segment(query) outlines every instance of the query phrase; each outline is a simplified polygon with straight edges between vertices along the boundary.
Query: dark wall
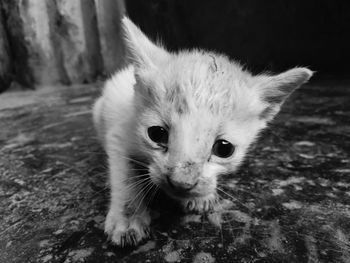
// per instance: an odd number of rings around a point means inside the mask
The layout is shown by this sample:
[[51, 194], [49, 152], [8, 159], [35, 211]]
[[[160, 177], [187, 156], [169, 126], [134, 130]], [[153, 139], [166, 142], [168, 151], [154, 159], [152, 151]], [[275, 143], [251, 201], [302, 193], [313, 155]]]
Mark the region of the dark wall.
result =
[[276, 71], [295, 66], [308, 66], [321, 74], [350, 74], [350, 1], [342, 0], [335, 1], [325, 0], [224, 0], [217, 1], [213, 0], [126, 0], [127, 11], [130, 17], [149, 35], [153, 38], [160, 37], [170, 50], [176, 50], [180, 48], [187, 48], [198, 47], [226, 53], [232, 58], [240, 61], [254, 71], [271, 70]]

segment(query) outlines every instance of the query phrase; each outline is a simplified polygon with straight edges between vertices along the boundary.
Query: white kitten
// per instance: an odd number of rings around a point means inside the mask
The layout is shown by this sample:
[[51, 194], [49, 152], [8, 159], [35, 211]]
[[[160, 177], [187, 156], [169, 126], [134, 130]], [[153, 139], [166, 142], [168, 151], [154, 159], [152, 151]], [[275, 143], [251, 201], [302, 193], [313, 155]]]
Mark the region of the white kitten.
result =
[[[307, 81], [313, 73], [305, 68], [295, 68], [275, 76], [263, 75], [253, 76], [223, 55], [199, 50], [170, 53], [158, 45], [154, 44], [127, 18], [123, 18], [122, 23], [128, 48], [133, 64], [118, 72], [106, 83], [103, 93], [94, 106], [94, 121], [98, 134], [107, 153], [110, 174], [111, 196], [110, 208], [105, 223], [105, 231], [118, 246], [135, 245], [148, 236], [151, 219], [143, 197], [161, 187], [172, 198], [179, 200], [187, 210], [204, 211], [212, 209], [215, 204], [217, 179], [221, 174], [234, 172], [238, 168], [244, 157], [249, 146], [261, 131], [279, 110], [281, 105], [291, 92]], [[138, 173], [133, 164], [137, 164], [147, 171], [143, 175]]]

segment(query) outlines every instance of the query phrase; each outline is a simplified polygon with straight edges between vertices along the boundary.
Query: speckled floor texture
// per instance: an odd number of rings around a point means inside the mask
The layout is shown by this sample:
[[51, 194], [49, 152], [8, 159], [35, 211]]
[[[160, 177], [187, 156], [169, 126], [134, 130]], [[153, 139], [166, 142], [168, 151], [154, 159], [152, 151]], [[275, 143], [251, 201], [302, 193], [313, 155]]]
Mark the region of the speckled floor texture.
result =
[[290, 98], [281, 113], [252, 149], [245, 163], [239, 172], [226, 179], [224, 189], [227, 194], [221, 193], [224, 209], [220, 212], [203, 215], [184, 215], [176, 208], [175, 204], [158, 195], [153, 205], [153, 225], [152, 238], [136, 248], [120, 249], [113, 246], [103, 233], [103, 224], [107, 206], [109, 190], [106, 186], [106, 170], [105, 157], [95, 138], [90, 115], [91, 104], [98, 94], [100, 84], [69, 87], [44, 88], [37, 91], [9, 92], [0, 95], [0, 263], [25, 262], [94, 262], [194, 262], [198, 263], [231, 262], [350, 262], [350, 81], [325, 81], [308, 84]]

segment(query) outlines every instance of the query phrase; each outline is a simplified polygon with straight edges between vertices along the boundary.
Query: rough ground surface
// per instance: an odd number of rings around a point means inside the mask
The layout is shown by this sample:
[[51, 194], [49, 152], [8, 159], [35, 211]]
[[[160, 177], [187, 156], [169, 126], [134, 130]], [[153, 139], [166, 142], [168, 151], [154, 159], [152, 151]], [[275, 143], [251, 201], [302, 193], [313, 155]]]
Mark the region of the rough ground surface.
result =
[[307, 85], [290, 99], [283, 111], [252, 150], [240, 172], [227, 179], [224, 190], [228, 193], [222, 195], [226, 207], [222, 214], [221, 228], [216, 227], [218, 214], [184, 216], [177, 212], [172, 203], [165, 206], [160, 200], [156, 201], [154, 215], [153, 238], [136, 249], [118, 249], [107, 240], [103, 232], [103, 223], [108, 201], [108, 190], [105, 186], [106, 179], [104, 157], [95, 139], [89, 111], [93, 100], [99, 92], [96, 86], [86, 86], [50, 89], [33, 92], [14, 92], [0, 95], [0, 262], [159, 262], [194, 262], [198, 263], [225, 262], [350, 262], [350, 82], [338, 83], [325, 81], [320, 84]]

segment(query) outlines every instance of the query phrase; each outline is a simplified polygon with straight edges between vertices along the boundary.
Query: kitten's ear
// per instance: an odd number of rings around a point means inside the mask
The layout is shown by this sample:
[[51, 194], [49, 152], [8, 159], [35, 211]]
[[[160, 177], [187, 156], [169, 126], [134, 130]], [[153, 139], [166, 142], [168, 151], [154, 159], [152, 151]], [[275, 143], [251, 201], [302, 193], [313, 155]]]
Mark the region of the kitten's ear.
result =
[[161, 47], [156, 45], [149, 39], [147, 37], [130, 19], [125, 16], [122, 19], [122, 26], [124, 33], [124, 38], [127, 48], [128, 54], [132, 60], [137, 66], [142, 67], [155, 67], [157, 63], [167, 58], [169, 53]]
[[261, 115], [261, 118], [264, 118], [268, 120], [272, 119], [277, 112], [279, 111], [280, 107], [287, 98], [291, 93], [309, 80], [313, 74], [313, 72], [306, 68], [295, 68], [274, 76], [260, 76], [257, 84], [261, 98], [264, 102], [270, 105], [265, 109]]

